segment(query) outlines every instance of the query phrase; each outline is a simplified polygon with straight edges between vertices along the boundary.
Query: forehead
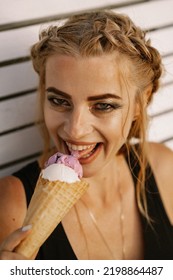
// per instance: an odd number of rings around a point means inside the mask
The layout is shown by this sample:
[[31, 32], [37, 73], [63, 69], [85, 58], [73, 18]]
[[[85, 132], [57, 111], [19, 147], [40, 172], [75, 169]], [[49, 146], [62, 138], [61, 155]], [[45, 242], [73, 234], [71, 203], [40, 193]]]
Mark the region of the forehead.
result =
[[[46, 86], [53, 86], [57, 88], [70, 94], [73, 94], [73, 92], [87, 93], [91, 95], [96, 93], [100, 94], [105, 92], [114, 93], [115, 91], [121, 93], [123, 85], [122, 84], [122, 75], [124, 75], [127, 81], [130, 74], [130, 66], [128, 60], [123, 57], [120, 57], [118, 53], [113, 54], [91, 57], [76, 57], [61, 55], [54, 55], [48, 58], [46, 65]], [[124, 74], [121, 74], [123, 70]]]
[[77, 57], [64, 55], [60, 55], [56, 54], [58, 55], [53, 55], [48, 58], [46, 64], [46, 72], [49, 71], [53, 71], [58, 72], [59, 68], [60, 69], [64, 72], [68, 72], [79, 71], [82, 73], [89, 70], [91, 71], [97, 68], [98, 68], [98, 70], [97, 74], [99, 75], [105, 71], [104, 68], [106, 68], [109, 70], [109, 74], [114, 73], [118, 71], [118, 61], [115, 56], [116, 55], [105, 55], [99, 56], [83, 57], [79, 56]]

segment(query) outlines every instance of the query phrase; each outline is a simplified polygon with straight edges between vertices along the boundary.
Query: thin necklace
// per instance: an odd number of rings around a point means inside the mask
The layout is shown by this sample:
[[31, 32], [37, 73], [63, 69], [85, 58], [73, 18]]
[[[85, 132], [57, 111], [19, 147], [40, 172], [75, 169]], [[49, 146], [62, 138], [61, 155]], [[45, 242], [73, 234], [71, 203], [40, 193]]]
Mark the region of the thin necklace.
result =
[[87, 259], [91, 259], [89, 257], [89, 252], [87, 242], [87, 238], [84, 230], [82, 225], [77, 209], [75, 204], [74, 207], [77, 218], [81, 231], [84, 237], [85, 245], [87, 252]]
[[125, 239], [124, 224], [124, 220], [125, 218], [123, 208], [123, 198], [122, 191], [120, 187], [118, 187], [118, 189], [120, 200], [120, 228], [121, 232], [122, 246], [122, 260], [125, 260], [126, 259], [125, 252]]
[[87, 205], [85, 204], [83, 200], [80, 200], [83, 204], [87, 210], [90, 217], [96, 229], [102, 240], [102, 241], [107, 249], [111, 257], [111, 259], [115, 259], [115, 257], [109, 246], [104, 237], [101, 231], [98, 226], [96, 219], [94, 216], [94, 215]]
[[[115, 258], [114, 254], [110, 248], [102, 232], [99, 227], [96, 219], [92, 211], [82, 199], [80, 199], [80, 201], [85, 207], [88, 213], [91, 220], [104, 244], [111, 257], [112, 260], [118, 258]], [[123, 201], [123, 197], [119, 182], [118, 183], [118, 190], [120, 201], [120, 226], [122, 245], [122, 259], [125, 260], [125, 241], [124, 224], [124, 220]], [[75, 210], [77, 218], [78, 221], [84, 237], [87, 250], [87, 253], [89, 259], [89, 251], [87, 243], [87, 238], [81, 222], [80, 219], [80, 218], [77, 210], [75, 206]], [[118, 177], [119, 179], [119, 176]]]

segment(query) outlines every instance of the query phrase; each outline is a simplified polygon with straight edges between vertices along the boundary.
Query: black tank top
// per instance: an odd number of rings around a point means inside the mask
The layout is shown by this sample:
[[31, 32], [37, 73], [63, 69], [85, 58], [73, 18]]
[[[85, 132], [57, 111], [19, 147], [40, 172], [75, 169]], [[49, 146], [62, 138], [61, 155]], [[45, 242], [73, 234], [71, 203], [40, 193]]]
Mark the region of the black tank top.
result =
[[[154, 222], [152, 223], [152, 227], [148, 224], [147, 220], [141, 214], [141, 219], [143, 228], [144, 244], [144, 259], [149, 260], [149, 259], [158, 260], [164, 260], [168, 259], [173, 260], [173, 225], [171, 225], [164, 208], [157, 186], [154, 176], [149, 166], [148, 165], [146, 172], [146, 194], [148, 209], [148, 213], [151, 218]], [[77, 258], [70, 244], [63, 228], [61, 222], [41, 247], [38, 253], [37, 258], [43, 260], [76, 260]], [[27, 204], [29, 204], [32, 195], [40, 172], [39, 164], [35, 161], [36, 162], [31, 163], [17, 172], [16, 171], [13, 175], [19, 178], [22, 182], [24, 186], [27, 200]], [[139, 171], [139, 166], [136, 162], [135, 158], [132, 153], [130, 156], [130, 165], [133, 169], [132, 176], [136, 186], [136, 178]]]

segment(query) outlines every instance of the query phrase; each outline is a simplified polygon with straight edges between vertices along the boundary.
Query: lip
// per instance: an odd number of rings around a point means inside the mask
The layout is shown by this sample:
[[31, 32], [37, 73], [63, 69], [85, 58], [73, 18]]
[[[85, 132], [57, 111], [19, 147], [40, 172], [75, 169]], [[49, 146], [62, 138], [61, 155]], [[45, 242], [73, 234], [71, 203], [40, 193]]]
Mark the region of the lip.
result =
[[66, 139], [63, 139], [64, 142], [67, 142], [71, 144], [76, 145], [82, 146], [82, 145], [84, 146], [87, 145], [85, 146], [89, 145], [93, 145], [99, 143], [97, 142], [79, 142]]
[[81, 153], [78, 159], [81, 164], [83, 165], [88, 164], [95, 160], [96, 158], [99, 154], [101, 150], [103, 145], [102, 143], [98, 143], [96, 146], [96, 149], [93, 154], [92, 153], [89, 157], [85, 158], [82, 158], [83, 155]]
[[[87, 149], [79, 151], [78, 152], [78, 159], [81, 164], [87, 164], [94, 160], [98, 155], [103, 145], [102, 143], [98, 142], [78, 142], [71, 140], [63, 139], [65, 147], [65, 148], [68, 152], [70, 155], [71, 153], [66, 143], [67, 142], [73, 145], [84, 146], [90, 146], [95, 145], [96, 149], [93, 154], [92, 153], [89, 157], [85, 158], [81, 158], [85, 155], [90, 152], [90, 148], [86, 150]], [[91, 152], [93, 149], [94, 148], [91, 148]]]

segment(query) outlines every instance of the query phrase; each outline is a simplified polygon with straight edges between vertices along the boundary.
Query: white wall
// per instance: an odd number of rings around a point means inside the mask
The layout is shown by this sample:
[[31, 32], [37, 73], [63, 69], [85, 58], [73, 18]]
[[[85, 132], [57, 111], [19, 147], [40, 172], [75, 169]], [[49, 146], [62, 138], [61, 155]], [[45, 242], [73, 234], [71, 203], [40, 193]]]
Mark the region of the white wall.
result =
[[114, 10], [128, 14], [134, 21], [145, 29], [150, 30], [149, 34], [155, 47], [159, 49], [163, 57], [166, 73], [162, 82], [163, 86], [154, 97], [154, 103], [150, 106], [149, 111], [152, 120], [150, 126], [149, 135], [149, 139], [153, 141], [163, 142], [173, 149], [173, 15], [172, 17], [173, 4], [173, 0], [138, 1], [126, 0], [89, 0], [85, 1], [79, 0], [51, 0], [47, 1], [43, 0], [0, 0], [0, 148], [0, 177], [10, 173], [37, 157], [42, 148], [42, 141], [39, 133], [37, 129], [34, 125], [37, 81], [37, 77], [32, 68], [29, 58], [29, 48], [37, 39], [40, 28], [48, 22], [55, 21], [65, 18], [71, 13], [98, 8], [110, 8]]

